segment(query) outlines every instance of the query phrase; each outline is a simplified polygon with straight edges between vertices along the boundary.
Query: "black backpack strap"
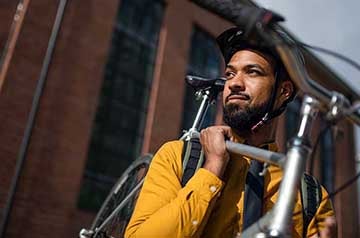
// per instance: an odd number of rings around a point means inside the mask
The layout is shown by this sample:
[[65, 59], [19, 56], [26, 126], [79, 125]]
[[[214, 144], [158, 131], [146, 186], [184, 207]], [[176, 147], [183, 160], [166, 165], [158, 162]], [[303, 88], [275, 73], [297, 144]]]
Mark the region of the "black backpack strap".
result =
[[[242, 231], [249, 227], [259, 219], [261, 218], [263, 209], [264, 187], [264, 176], [261, 175], [261, 173], [264, 169], [264, 164], [256, 160], [251, 160], [248, 172], [247, 172], [245, 185], [244, 200], [243, 223]], [[260, 148], [268, 150], [270, 146], [265, 145]]]
[[186, 184], [194, 174], [203, 164], [204, 160], [204, 156], [200, 142], [198, 138], [192, 138], [189, 140], [184, 142], [184, 144], [182, 152], [182, 162], [183, 174], [181, 182], [183, 188]]
[[322, 198], [322, 193], [321, 186], [318, 180], [314, 177], [308, 174], [304, 173], [302, 177], [301, 184], [301, 190], [300, 188], [303, 211], [303, 237], [306, 237], [307, 233], [307, 229], [311, 221], [314, 217], [318, 208], [319, 208]]

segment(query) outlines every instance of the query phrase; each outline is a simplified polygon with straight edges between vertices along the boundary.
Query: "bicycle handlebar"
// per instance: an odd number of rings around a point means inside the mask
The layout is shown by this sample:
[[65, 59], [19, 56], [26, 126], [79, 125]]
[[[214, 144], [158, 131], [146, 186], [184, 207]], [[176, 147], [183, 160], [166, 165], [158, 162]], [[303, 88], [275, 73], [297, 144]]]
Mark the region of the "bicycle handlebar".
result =
[[[288, 33], [283, 27], [275, 22], [283, 20], [283, 18], [275, 13], [259, 7], [251, 1], [244, 1], [244, 3], [240, 3], [235, 0], [191, 0], [191, 1], [204, 8], [220, 16], [225, 19], [230, 21], [241, 28], [245, 29], [249, 35], [254, 29], [250, 29], [250, 27], [256, 27], [256, 20], [260, 20], [264, 31], [262, 34], [266, 34], [271, 38], [273, 42], [277, 42], [276, 48], [285, 66], [296, 85], [305, 93], [313, 96], [317, 98], [328, 107], [336, 99], [342, 101], [340, 106], [346, 107], [348, 109], [350, 106], [350, 100], [343, 95], [342, 93], [328, 90], [310, 78], [306, 73], [305, 66], [300, 63], [298, 52], [295, 52], [293, 45], [297, 40]], [[345, 116], [353, 122], [360, 125], [360, 114], [359, 110]], [[347, 83], [340, 79], [345, 84], [352, 95], [356, 95], [356, 98], [360, 98], [360, 95], [350, 88]], [[261, 14], [268, 14], [269, 21], [264, 24], [264, 18], [260, 18]], [[339, 82], [333, 82], [336, 84]]]
[[[341, 111], [347, 118], [355, 124], [360, 125], [360, 111], [355, 111], [348, 115], [344, 114], [347, 109], [351, 106], [350, 101], [344, 95], [339, 92], [329, 90], [319, 84], [310, 78], [307, 73], [305, 66], [299, 58], [299, 54], [294, 48], [292, 44], [285, 38], [280, 35], [278, 30], [270, 29], [270, 33], [275, 42], [284, 42], [275, 46], [290, 76], [298, 88], [299, 88], [306, 94], [314, 96], [328, 108], [335, 107], [341, 107], [337, 114]], [[335, 118], [338, 115], [334, 115]]]

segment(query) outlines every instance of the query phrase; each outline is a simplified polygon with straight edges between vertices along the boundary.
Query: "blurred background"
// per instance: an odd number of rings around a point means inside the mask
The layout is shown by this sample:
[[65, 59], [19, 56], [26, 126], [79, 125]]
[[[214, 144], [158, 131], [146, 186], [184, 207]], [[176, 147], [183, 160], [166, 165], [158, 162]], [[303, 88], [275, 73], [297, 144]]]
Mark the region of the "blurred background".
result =
[[[0, 0], [0, 161], [0, 191], [1, 237], [77, 237], [81, 228], [90, 226], [92, 220], [115, 181], [135, 158], [142, 154], [154, 153], [164, 141], [178, 139], [183, 130], [190, 127], [198, 105], [192, 89], [185, 85], [184, 76], [189, 73], [213, 78], [222, 74], [224, 64], [215, 42], [215, 37], [232, 24], [186, 0], [57, 0]], [[312, 1], [258, 0], [257, 3], [276, 11], [288, 19], [284, 24], [300, 41], [334, 50], [360, 62], [359, 31], [358, 1]], [[315, 154], [315, 163], [308, 166], [330, 192], [334, 191], [359, 171], [359, 157], [360, 145], [359, 134], [350, 123], [343, 120], [335, 130], [327, 130], [321, 138]], [[334, 203], [339, 226], [339, 237], [360, 237], [359, 221], [360, 183], [356, 182], [332, 198]], [[330, 82], [325, 77], [318, 81], [331, 89], [343, 89], [349, 97], [356, 97], [348, 88], [360, 93], [360, 74], [340, 61], [313, 52], [323, 64], [331, 67], [331, 74], [346, 81], [348, 85]], [[292, 104], [281, 118], [277, 138], [281, 150], [285, 151], [287, 141], [295, 134], [301, 97]], [[222, 107], [218, 104], [213, 106], [208, 112], [205, 125], [221, 124]], [[314, 134], [314, 139], [323, 128], [323, 121], [318, 119]]]

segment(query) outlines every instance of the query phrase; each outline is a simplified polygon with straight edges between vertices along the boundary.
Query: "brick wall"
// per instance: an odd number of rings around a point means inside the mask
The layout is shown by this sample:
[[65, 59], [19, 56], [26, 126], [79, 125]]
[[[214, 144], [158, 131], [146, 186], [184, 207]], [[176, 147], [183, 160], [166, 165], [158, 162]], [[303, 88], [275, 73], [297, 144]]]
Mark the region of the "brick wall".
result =
[[[94, 214], [78, 210], [76, 204], [86, 161], [89, 140], [103, 75], [103, 71], [109, 49], [113, 24], [119, 1], [115, 0], [90, 0], [86, 1], [68, 1], [63, 21], [50, 67], [45, 88], [40, 103], [28, 153], [17, 191], [10, 221], [7, 237], [24, 237], [20, 228], [25, 229], [26, 237], [76, 237], [81, 227], [89, 227]], [[192, 26], [196, 24], [215, 36], [230, 24], [187, 1], [168, 0], [165, 13], [159, 49], [156, 62], [154, 85], [150, 99], [152, 106], [149, 110], [147, 121], [149, 130], [144, 140], [147, 147], [143, 152], [154, 152], [164, 141], [177, 138], [183, 112], [184, 76], [187, 68]], [[2, 163], [0, 167], [0, 209], [2, 209], [8, 192], [21, 142], [51, 31], [59, 1], [38, 0], [31, 1], [6, 79], [0, 95], [0, 155]], [[360, 234], [354, 223], [358, 222], [356, 210], [346, 206], [353, 200], [354, 194], [353, 190], [348, 190], [336, 199], [336, 207], [341, 223], [341, 237], [354, 237]], [[336, 180], [339, 185], [353, 172], [352, 147], [351, 127], [345, 124], [344, 139], [338, 143]], [[6, 22], [14, 12], [14, 2], [9, 0], [0, 2], [0, 20]], [[284, 119], [280, 118], [279, 143], [284, 146]], [[0, 42], [8, 32], [8, 28], [0, 28]], [[349, 159], [344, 160], [344, 150]]]
[[[69, 232], [73, 219], [85, 161], [92, 122], [96, 107], [98, 95], [102, 80], [104, 67], [107, 57], [116, 10], [118, 5], [118, 1], [108, 1], [93, 0], [89, 1], [68, 1], [61, 30], [58, 37], [45, 88], [41, 99], [25, 164], [17, 191], [8, 231], [7, 237], [19, 237], [25, 229], [26, 237], [65, 237], [70, 237]], [[0, 202], [2, 206], [14, 173], [14, 167], [33, 97], [58, 5], [58, 1], [37, 0], [31, 1], [3, 89], [0, 98], [0, 130], [1, 134], [0, 153], [3, 163], [1, 167], [1, 195]]]

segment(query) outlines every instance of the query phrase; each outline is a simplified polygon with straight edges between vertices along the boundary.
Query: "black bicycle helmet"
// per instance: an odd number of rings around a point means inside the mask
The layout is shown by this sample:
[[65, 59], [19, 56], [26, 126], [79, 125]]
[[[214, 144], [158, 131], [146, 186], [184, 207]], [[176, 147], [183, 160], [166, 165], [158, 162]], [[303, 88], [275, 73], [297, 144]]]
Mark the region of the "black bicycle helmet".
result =
[[245, 36], [245, 32], [241, 29], [237, 27], [233, 27], [225, 31], [216, 38], [217, 42], [220, 49], [223, 55], [226, 65], [230, 60], [231, 58], [237, 51], [245, 49], [252, 49], [256, 50], [273, 57], [276, 62], [275, 71], [275, 84], [272, 90], [271, 97], [268, 103], [266, 112], [262, 119], [257, 123], [253, 126], [252, 130], [255, 131], [264, 124], [279, 115], [285, 110], [288, 103], [293, 100], [296, 94], [296, 88], [293, 82], [294, 91], [290, 98], [283, 103], [280, 108], [274, 109], [274, 105], [276, 97], [277, 88], [279, 84], [281, 78], [287, 78], [291, 80], [282, 61], [275, 48], [271, 46], [265, 42], [258, 39], [250, 39]]

